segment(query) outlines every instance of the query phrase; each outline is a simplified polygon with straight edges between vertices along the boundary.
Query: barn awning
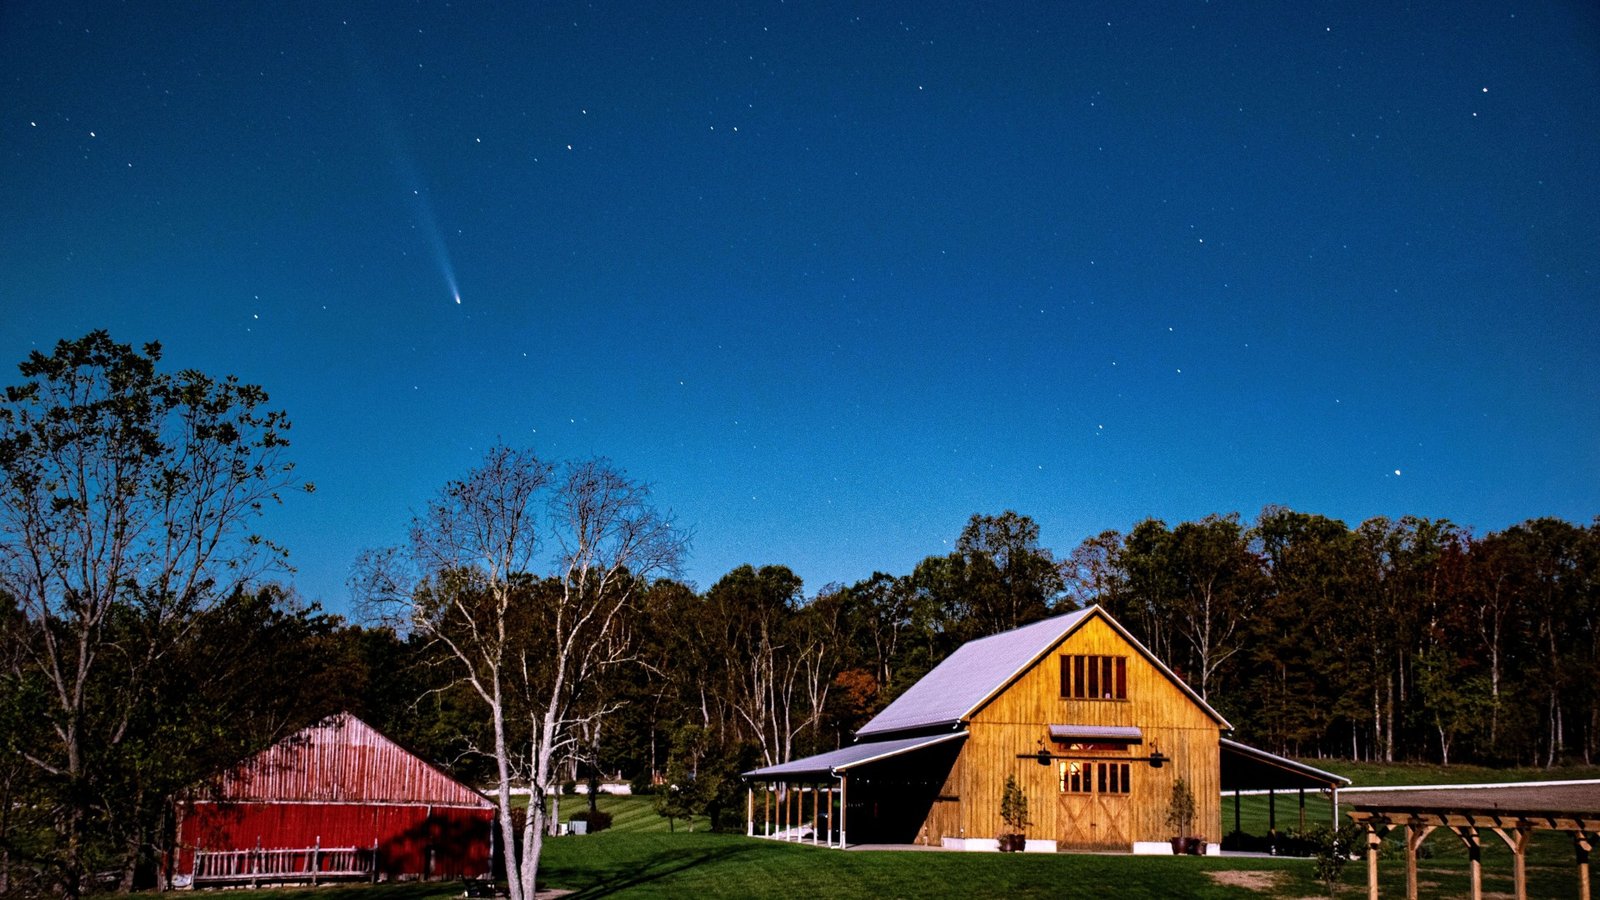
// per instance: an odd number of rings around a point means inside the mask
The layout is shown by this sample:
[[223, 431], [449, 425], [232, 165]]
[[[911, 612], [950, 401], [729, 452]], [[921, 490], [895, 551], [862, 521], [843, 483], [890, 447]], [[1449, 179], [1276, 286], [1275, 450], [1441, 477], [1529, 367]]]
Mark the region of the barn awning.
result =
[[1252, 790], [1334, 789], [1351, 783], [1350, 779], [1225, 738], [1220, 740], [1221, 750], [1221, 787], [1223, 791]]
[[1071, 743], [1136, 744], [1142, 742], [1142, 730], [1136, 726], [1094, 726], [1090, 725], [1053, 724], [1048, 727], [1051, 739], [1058, 742]]
[[825, 753], [743, 773], [741, 777], [750, 780], [778, 781], [782, 780], [829, 779], [852, 768], [887, 759], [966, 737], [967, 733], [963, 731], [941, 735], [914, 737], [858, 744]]

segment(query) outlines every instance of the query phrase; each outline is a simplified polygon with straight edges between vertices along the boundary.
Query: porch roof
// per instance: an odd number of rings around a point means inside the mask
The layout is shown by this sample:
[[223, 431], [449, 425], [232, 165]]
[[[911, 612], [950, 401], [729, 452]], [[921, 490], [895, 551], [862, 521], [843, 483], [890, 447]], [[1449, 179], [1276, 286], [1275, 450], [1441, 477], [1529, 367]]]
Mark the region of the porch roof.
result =
[[1246, 790], [1334, 789], [1351, 783], [1349, 779], [1224, 737], [1221, 743], [1221, 787], [1223, 791]]
[[813, 779], [830, 779], [847, 770], [932, 746], [967, 737], [966, 731], [952, 733], [861, 743], [816, 755], [743, 773], [741, 777], [748, 780], [765, 780], [769, 781]]

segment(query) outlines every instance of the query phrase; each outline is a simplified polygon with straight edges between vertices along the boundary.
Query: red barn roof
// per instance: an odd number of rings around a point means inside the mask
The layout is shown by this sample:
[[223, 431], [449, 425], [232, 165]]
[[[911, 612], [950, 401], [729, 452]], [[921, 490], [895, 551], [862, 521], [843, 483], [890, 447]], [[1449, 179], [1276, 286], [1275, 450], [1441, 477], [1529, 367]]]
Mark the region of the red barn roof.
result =
[[479, 793], [453, 779], [401, 747], [349, 713], [340, 713], [290, 736], [225, 773], [207, 798], [223, 802], [376, 803], [397, 803], [488, 808], [493, 805]]

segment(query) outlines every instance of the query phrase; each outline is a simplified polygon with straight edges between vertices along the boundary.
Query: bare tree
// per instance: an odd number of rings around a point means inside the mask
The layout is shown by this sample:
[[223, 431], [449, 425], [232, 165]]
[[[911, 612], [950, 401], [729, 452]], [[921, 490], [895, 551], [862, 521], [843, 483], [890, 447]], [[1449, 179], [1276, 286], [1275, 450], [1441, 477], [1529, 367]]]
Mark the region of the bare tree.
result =
[[152, 342], [139, 353], [99, 330], [75, 341], [61, 341], [49, 356], [36, 351], [19, 367], [26, 383], [7, 389], [0, 415], [0, 593], [10, 594], [27, 625], [18, 629], [23, 652], [10, 654], [14, 678], [44, 685], [47, 740], [20, 754], [60, 800], [52, 862], [58, 889], [71, 897], [82, 892], [89, 817], [122, 815], [130, 803], [100, 796], [107, 771], [148, 699], [144, 681], [157, 662], [179, 641], [197, 613], [258, 572], [279, 550], [248, 532], [249, 522], [288, 485], [292, 465], [281, 458], [288, 424], [282, 413], [265, 411], [266, 393], [231, 377], [217, 380], [192, 370], [170, 375], [156, 371], [162, 349]]
[[[504, 835], [510, 900], [533, 900], [543, 842], [555, 815], [547, 796], [556, 779], [555, 764], [570, 750], [585, 721], [609, 713], [607, 704], [587, 702], [583, 691], [607, 669], [630, 659], [630, 642], [622, 639], [639, 594], [652, 575], [674, 572], [687, 546], [687, 536], [651, 504], [648, 490], [601, 458], [555, 467], [526, 450], [497, 446], [463, 479], [451, 481], [412, 523], [407, 546], [364, 553], [353, 580], [359, 600], [437, 641], [457, 661], [462, 679], [483, 703], [492, 724], [498, 818]], [[523, 787], [531, 793], [528, 813], [518, 841], [512, 813], [512, 791]], [[533, 573], [543, 562], [553, 573], [542, 579]]]

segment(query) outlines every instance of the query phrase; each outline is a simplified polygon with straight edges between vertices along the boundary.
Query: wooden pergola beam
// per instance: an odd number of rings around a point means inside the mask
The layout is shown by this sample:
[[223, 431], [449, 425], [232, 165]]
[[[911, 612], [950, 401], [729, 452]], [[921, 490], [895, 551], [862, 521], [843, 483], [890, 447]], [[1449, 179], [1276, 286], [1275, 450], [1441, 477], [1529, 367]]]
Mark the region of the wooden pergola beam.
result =
[[1509, 831], [1505, 828], [1497, 827], [1491, 830], [1512, 850], [1514, 857], [1514, 890], [1516, 900], [1527, 900], [1526, 867], [1526, 851], [1532, 829], [1528, 826], [1520, 824]]
[[1579, 876], [1579, 900], [1590, 900], [1589, 854], [1593, 848], [1595, 837], [1594, 832], [1580, 831], [1574, 831], [1573, 835], [1576, 859]]
[[1438, 826], [1415, 823], [1407, 823], [1406, 828], [1407, 895], [1407, 900], [1417, 900], [1419, 888], [1418, 883], [1418, 855], [1421, 844]]
[[1588, 816], [1525, 815], [1471, 811], [1451, 812], [1420, 810], [1353, 810], [1348, 816], [1367, 830], [1368, 896], [1377, 899], [1377, 850], [1383, 836], [1390, 828], [1403, 826], [1406, 831], [1407, 898], [1418, 897], [1417, 868], [1420, 845], [1434, 831], [1442, 827], [1457, 835], [1468, 848], [1471, 897], [1480, 900], [1482, 892], [1481, 830], [1489, 830], [1502, 840], [1513, 854], [1515, 897], [1521, 900], [1528, 898], [1526, 858], [1533, 831], [1543, 830], [1567, 832], [1573, 836], [1578, 875], [1580, 900], [1590, 900], [1589, 856], [1599, 829], [1585, 826], [1598, 821]]
[[1471, 900], [1482, 900], [1482, 882], [1481, 841], [1477, 829], [1470, 825], [1460, 825], [1451, 828], [1468, 848], [1469, 860], [1470, 894]]

